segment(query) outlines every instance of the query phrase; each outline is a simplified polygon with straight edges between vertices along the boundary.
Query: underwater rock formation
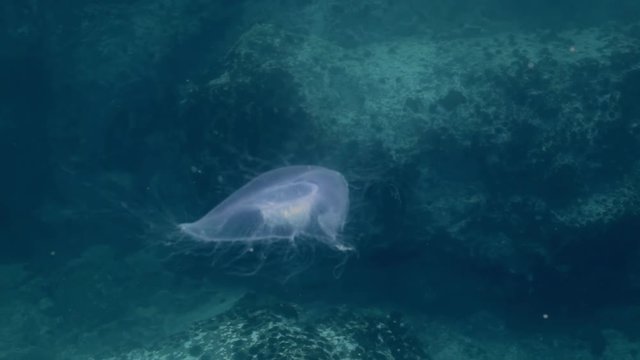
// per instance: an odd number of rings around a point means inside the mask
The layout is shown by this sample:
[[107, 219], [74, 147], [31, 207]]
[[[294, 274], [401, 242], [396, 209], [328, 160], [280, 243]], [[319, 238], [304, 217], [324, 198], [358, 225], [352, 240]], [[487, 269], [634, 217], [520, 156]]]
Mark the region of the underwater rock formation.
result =
[[[241, 119], [277, 119], [278, 123], [301, 128], [305, 138], [313, 137], [327, 157], [353, 171], [346, 176], [367, 178], [385, 191], [378, 209], [395, 206], [401, 214], [396, 222], [378, 219], [389, 227], [412, 229], [412, 237], [403, 232], [402, 244], [438, 237], [452, 250], [481, 264], [500, 267], [510, 272], [526, 274], [534, 263], [554, 262], [550, 255], [581, 236], [581, 231], [596, 226], [604, 230], [618, 220], [639, 213], [638, 162], [632, 154], [640, 150], [638, 112], [629, 99], [638, 91], [633, 69], [640, 60], [640, 51], [633, 39], [634, 26], [616, 29], [603, 28], [560, 32], [502, 33], [483, 36], [443, 38], [424, 36], [407, 37], [347, 48], [319, 37], [291, 33], [271, 25], [257, 25], [244, 34], [226, 58], [226, 71], [203, 86], [200, 94], [184, 101], [195, 103], [191, 108], [219, 119], [229, 114], [230, 103], [246, 103]], [[277, 84], [281, 98], [257, 96]], [[216, 128], [202, 132], [209, 143], [216, 144]], [[390, 244], [396, 242], [392, 235], [377, 239]], [[213, 154], [216, 148], [201, 147], [204, 153]], [[412, 169], [412, 180], [407, 180], [406, 169]], [[340, 156], [348, 148], [350, 157]]]
[[159, 341], [155, 344], [139, 349], [124, 352], [115, 356], [97, 359], [199, 359], [238, 359], [290, 360], [303, 359], [332, 360], [363, 359], [387, 359], [430, 360], [420, 340], [415, 336], [399, 314], [386, 314], [356, 309], [338, 308], [325, 313], [319, 318], [313, 318], [313, 311], [305, 310], [294, 304], [277, 300], [264, 295], [247, 294], [228, 311], [213, 318], [195, 323], [188, 330]]

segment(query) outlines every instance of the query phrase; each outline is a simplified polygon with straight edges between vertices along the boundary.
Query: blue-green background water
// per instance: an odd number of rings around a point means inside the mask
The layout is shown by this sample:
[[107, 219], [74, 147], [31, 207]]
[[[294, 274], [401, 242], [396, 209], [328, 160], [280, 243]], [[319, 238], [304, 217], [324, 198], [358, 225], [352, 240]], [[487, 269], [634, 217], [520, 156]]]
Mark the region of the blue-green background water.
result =
[[[3, 1], [0, 7], [0, 345], [0, 359], [640, 359], [640, 4], [636, 1], [375, 0], [243, 1], [177, 0], [91, 1]], [[188, 252], [188, 243], [174, 241], [175, 223], [196, 220], [255, 175], [290, 164], [318, 164], [342, 172], [350, 183], [351, 208], [343, 236], [358, 249], [335, 276], [341, 257], [319, 244], [307, 270], [288, 279], [288, 263], [279, 262], [258, 276], [235, 276], [211, 260], [221, 253]]]

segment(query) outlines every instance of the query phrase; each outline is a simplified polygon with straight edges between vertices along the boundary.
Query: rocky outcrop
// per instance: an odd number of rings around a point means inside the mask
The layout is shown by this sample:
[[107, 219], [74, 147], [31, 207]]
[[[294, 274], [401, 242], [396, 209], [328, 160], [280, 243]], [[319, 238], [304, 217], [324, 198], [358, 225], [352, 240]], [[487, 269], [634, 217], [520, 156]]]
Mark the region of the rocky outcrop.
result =
[[312, 359], [340, 360], [349, 359], [404, 359], [425, 360], [429, 359], [421, 343], [399, 314], [385, 314], [355, 309], [340, 308], [321, 312], [319, 317], [314, 317], [313, 312], [294, 304], [277, 300], [264, 295], [248, 294], [237, 302], [232, 309], [216, 317], [193, 324], [189, 329], [147, 347], [123, 353], [109, 359], [237, 359], [263, 359], [267, 360]]
[[[640, 61], [640, 49], [634, 39], [635, 26], [555, 32], [505, 33], [459, 38], [416, 36], [346, 47], [319, 37], [288, 32], [271, 25], [256, 25], [242, 36], [226, 57], [226, 69], [220, 76], [198, 85], [198, 90], [183, 99], [186, 115], [216, 120], [204, 123], [194, 140], [202, 145], [199, 158], [216, 159], [223, 138], [255, 155], [274, 153], [291, 154], [294, 159], [317, 159], [344, 171], [358, 190], [353, 195], [371, 205], [365, 217], [369, 231], [360, 249], [405, 247], [423, 243], [481, 267], [490, 267], [531, 280], [537, 270], [560, 268], [559, 254], [567, 251], [594, 229], [605, 233], [638, 212], [638, 162], [634, 154], [640, 150], [640, 117], [632, 99], [639, 86], [636, 74]], [[617, 245], [593, 240], [587, 252], [629, 245], [622, 239]], [[564, 263], [562, 272], [573, 267]]]

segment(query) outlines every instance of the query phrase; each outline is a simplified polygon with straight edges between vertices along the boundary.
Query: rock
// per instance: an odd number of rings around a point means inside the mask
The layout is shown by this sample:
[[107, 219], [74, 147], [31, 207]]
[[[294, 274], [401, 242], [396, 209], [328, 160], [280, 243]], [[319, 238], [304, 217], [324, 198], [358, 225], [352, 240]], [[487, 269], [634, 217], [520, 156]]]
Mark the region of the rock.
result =
[[141, 349], [135, 349], [115, 356], [96, 359], [200, 359], [204, 358], [221, 359], [307, 360], [385, 359], [392, 360], [405, 359], [424, 360], [429, 359], [422, 344], [399, 314], [385, 315], [381, 313], [345, 307], [318, 312], [301, 306], [264, 295], [248, 294], [237, 302], [232, 309], [211, 319], [196, 322], [189, 329]]

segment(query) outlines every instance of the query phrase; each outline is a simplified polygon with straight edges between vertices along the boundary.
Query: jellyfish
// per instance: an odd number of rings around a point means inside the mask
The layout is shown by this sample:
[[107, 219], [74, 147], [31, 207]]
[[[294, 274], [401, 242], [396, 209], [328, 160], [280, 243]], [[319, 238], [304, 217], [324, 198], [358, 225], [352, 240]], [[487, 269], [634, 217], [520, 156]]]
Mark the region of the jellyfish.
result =
[[338, 254], [347, 254], [355, 249], [345, 241], [342, 235], [349, 207], [349, 196], [348, 185], [343, 175], [338, 172], [319, 166], [287, 166], [263, 173], [236, 191], [201, 218], [193, 222], [178, 224], [179, 232], [188, 238], [195, 247], [213, 249], [216, 261], [247, 274], [255, 274], [269, 264], [295, 272], [307, 266], [313, 258], [317, 246]]

